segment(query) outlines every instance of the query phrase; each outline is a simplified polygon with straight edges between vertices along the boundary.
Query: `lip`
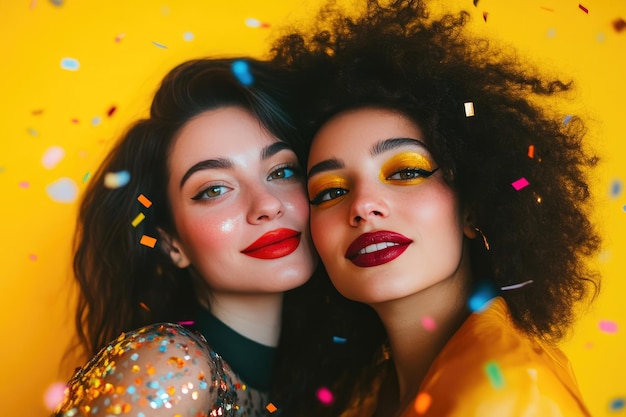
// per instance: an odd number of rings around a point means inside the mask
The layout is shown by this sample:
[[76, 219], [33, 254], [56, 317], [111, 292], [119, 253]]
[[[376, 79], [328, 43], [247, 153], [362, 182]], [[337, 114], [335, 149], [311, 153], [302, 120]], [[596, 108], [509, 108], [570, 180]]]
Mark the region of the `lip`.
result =
[[275, 229], [264, 234], [246, 248], [240, 251], [245, 255], [260, 259], [277, 259], [288, 255], [296, 250], [299, 245], [301, 233], [291, 229], [285, 228]]
[[[392, 261], [401, 255], [413, 241], [409, 238], [401, 234], [389, 231], [376, 231], [378, 232], [365, 233], [356, 238], [349, 246], [344, 256], [354, 264], [360, 267], [372, 267], [384, 264]], [[378, 245], [378, 250], [373, 250], [372, 245]]]

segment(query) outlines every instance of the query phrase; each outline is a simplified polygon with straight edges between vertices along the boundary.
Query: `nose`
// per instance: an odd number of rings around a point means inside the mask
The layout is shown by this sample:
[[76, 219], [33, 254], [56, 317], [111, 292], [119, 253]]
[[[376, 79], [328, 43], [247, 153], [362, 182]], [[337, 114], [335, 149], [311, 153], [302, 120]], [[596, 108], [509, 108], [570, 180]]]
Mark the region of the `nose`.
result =
[[247, 216], [247, 221], [251, 224], [259, 224], [280, 217], [284, 212], [284, 205], [282, 200], [269, 189], [266, 187], [260, 187], [249, 191], [249, 208]]
[[385, 218], [389, 215], [389, 207], [385, 202], [382, 194], [376, 191], [376, 187], [372, 185], [368, 186], [360, 185], [355, 187], [351, 190], [352, 198], [349, 217], [350, 225], [355, 227], [373, 220]]

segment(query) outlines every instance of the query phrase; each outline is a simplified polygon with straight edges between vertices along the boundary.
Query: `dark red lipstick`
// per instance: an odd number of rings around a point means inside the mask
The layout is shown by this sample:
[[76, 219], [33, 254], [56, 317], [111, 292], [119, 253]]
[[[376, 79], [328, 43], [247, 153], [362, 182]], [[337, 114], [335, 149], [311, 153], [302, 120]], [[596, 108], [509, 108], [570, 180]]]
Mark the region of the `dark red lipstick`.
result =
[[274, 259], [284, 257], [296, 250], [299, 245], [301, 233], [291, 229], [284, 228], [280, 228], [264, 234], [246, 248], [240, 252], [244, 254], [259, 259]]
[[412, 240], [403, 235], [389, 231], [376, 231], [378, 232], [366, 233], [361, 235], [351, 243], [344, 256], [357, 266], [362, 267], [371, 267], [381, 265], [392, 261], [401, 255], [408, 247]]

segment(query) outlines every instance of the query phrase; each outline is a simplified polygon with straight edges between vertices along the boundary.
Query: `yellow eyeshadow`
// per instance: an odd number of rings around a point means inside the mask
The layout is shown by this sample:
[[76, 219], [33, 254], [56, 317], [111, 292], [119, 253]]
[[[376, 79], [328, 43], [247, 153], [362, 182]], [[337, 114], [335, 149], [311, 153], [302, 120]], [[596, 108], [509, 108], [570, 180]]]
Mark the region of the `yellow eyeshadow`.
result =
[[343, 178], [336, 175], [321, 175], [309, 181], [308, 186], [308, 191], [309, 199], [313, 199], [320, 193], [325, 190], [333, 188], [346, 188], [348, 182]]
[[[396, 182], [392, 180], [387, 179], [395, 173], [404, 169], [420, 169], [428, 171], [433, 171], [433, 163], [430, 158], [420, 153], [407, 151], [408, 152], [402, 152], [395, 155], [383, 164], [379, 177], [382, 182]], [[420, 182], [424, 178], [419, 178]]]

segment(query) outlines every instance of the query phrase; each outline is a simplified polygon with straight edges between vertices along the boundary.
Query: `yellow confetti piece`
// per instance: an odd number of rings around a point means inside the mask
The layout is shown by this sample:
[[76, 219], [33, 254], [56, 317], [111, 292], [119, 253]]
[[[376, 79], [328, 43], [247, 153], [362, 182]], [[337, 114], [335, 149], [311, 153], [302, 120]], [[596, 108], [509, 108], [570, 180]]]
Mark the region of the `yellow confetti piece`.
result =
[[472, 102], [465, 102], [464, 105], [466, 117], [471, 117], [475, 115], [474, 106]]
[[266, 408], [269, 413], [273, 413], [277, 411], [277, 407], [272, 403], [269, 403], [266, 407]]
[[152, 203], [145, 195], [141, 194], [137, 197], [137, 199], [138, 201], [147, 208], [149, 208], [152, 204]]
[[146, 235], [144, 235], [141, 237], [140, 244], [152, 248], [156, 245], [157, 239]]
[[418, 395], [416, 399], [415, 398], [414, 407], [415, 411], [419, 414], [423, 414], [427, 411], [431, 404], [432, 400], [432, 397], [427, 393], [423, 392], [419, 394]]
[[140, 212], [131, 223], [133, 227], [136, 227], [145, 219], [145, 215], [144, 214]]

